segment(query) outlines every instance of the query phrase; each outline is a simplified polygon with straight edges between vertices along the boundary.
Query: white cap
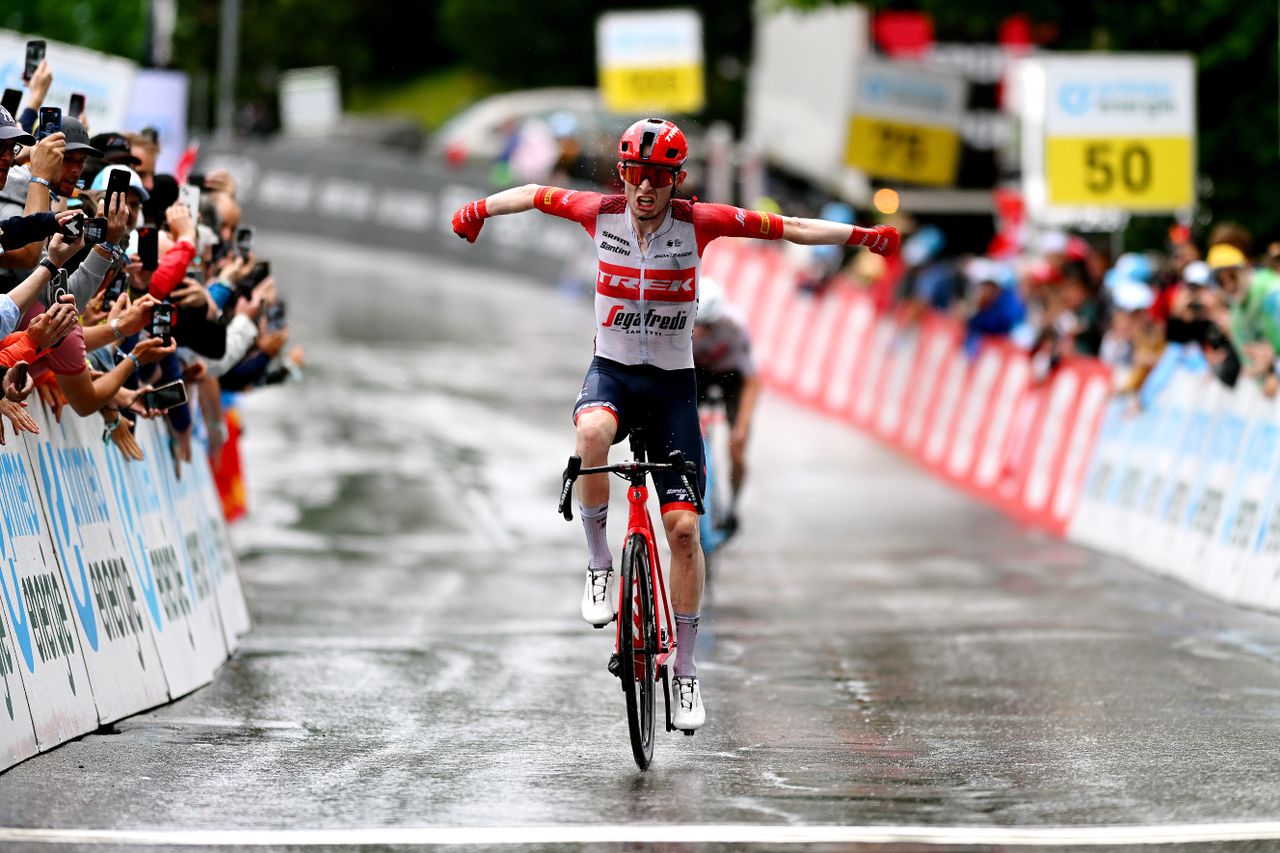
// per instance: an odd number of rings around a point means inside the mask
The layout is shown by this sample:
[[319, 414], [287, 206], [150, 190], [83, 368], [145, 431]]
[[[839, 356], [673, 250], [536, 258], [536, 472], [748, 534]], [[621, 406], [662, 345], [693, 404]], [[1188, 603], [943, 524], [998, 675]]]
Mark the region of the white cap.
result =
[[1144, 310], [1150, 307], [1155, 301], [1154, 291], [1147, 285], [1130, 280], [1121, 280], [1115, 284], [1111, 291], [1112, 303], [1119, 309], [1127, 312]]
[[1201, 286], [1210, 286], [1212, 283], [1212, 272], [1208, 264], [1200, 259], [1189, 263], [1185, 266], [1182, 275], [1183, 280], [1189, 284]]

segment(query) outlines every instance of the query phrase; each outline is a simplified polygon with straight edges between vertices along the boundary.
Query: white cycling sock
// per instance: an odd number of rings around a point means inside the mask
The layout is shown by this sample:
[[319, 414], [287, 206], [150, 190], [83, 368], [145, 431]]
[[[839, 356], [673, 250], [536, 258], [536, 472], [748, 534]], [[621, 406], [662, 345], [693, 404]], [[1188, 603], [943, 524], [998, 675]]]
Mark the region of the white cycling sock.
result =
[[676, 631], [676, 659], [674, 665], [674, 675], [679, 676], [696, 676], [696, 665], [694, 661], [694, 655], [699, 619], [699, 614], [687, 614], [675, 613]]
[[612, 568], [612, 557], [607, 543], [606, 528], [608, 504], [588, 508], [578, 504], [586, 535], [589, 553], [588, 569], [599, 570]]

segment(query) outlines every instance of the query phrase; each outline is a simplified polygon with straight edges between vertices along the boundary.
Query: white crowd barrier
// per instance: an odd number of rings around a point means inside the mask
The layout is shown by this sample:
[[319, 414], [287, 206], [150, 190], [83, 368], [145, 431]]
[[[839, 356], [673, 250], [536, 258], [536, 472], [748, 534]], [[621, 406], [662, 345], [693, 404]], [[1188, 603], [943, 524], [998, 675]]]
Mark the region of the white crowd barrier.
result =
[[194, 461], [176, 474], [164, 427], [139, 420], [137, 437], [146, 454], [145, 462], [126, 462], [118, 450], [103, 443], [101, 417], [80, 418], [65, 408], [60, 423], [34, 401], [28, 410], [41, 426], [39, 436], [9, 434], [0, 451], [0, 624], [0, 770], [103, 725], [176, 698], [208, 682], [249, 627], [248, 613], [220, 504], [207, 460], [197, 442]]
[[798, 292], [796, 272], [772, 246], [751, 241], [719, 240], [706, 249], [704, 273], [718, 278], [747, 318], [763, 378], [770, 387], [873, 434], [949, 482], [994, 505], [1021, 522], [1130, 559], [1222, 598], [1256, 607], [1280, 609], [1280, 409], [1247, 383], [1232, 391], [1210, 377], [1178, 373], [1153, 406], [1141, 412], [1128, 398], [1113, 398], [1110, 372], [1101, 362], [1085, 358], [1065, 360], [1046, 378], [1037, 380], [1027, 353], [1003, 341], [985, 341], [971, 359], [964, 353], [961, 324], [936, 314], [913, 320], [877, 310], [868, 293], [840, 280], [819, 297]]

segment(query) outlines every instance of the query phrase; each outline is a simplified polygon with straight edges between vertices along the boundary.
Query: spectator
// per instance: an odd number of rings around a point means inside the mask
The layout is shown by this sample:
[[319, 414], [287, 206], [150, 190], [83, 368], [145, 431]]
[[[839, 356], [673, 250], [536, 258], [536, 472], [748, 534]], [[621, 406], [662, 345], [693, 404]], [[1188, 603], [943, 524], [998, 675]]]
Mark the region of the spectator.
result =
[[1210, 247], [1207, 262], [1230, 309], [1231, 337], [1243, 363], [1245, 374], [1261, 379], [1268, 394], [1273, 396], [1280, 388], [1280, 380], [1277, 376], [1276, 358], [1280, 350], [1280, 276], [1266, 268], [1254, 269], [1247, 262], [1245, 255], [1236, 245], [1220, 243]]
[[971, 284], [971, 312], [968, 317], [966, 327], [965, 349], [970, 358], [976, 355], [983, 339], [994, 337], [1007, 338], [1026, 317], [1026, 309], [1016, 290], [1014, 275], [1011, 269], [1005, 264], [980, 258], [970, 262], [965, 272]]

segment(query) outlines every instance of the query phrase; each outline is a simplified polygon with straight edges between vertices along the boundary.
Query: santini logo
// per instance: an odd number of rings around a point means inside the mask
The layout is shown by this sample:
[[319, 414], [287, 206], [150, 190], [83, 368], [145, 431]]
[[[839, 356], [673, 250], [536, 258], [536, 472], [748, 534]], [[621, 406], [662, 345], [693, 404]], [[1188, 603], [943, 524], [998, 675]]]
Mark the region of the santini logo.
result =
[[600, 248], [610, 252], [628, 256], [631, 254], [629, 249], [627, 248], [617, 246], [602, 240], [599, 246]]

